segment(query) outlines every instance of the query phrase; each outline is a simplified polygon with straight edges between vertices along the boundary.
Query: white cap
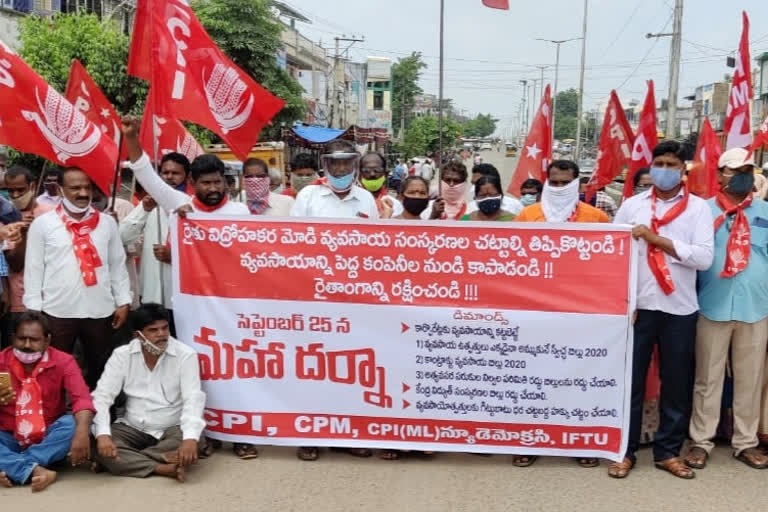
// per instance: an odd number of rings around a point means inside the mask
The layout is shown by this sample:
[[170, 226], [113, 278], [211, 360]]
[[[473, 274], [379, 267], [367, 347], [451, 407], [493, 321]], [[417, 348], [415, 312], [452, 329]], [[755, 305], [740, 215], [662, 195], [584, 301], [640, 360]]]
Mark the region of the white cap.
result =
[[745, 149], [741, 148], [732, 148], [722, 154], [718, 162], [718, 167], [721, 168], [727, 167], [731, 169], [737, 169], [749, 165], [754, 167], [755, 163], [753, 155]]

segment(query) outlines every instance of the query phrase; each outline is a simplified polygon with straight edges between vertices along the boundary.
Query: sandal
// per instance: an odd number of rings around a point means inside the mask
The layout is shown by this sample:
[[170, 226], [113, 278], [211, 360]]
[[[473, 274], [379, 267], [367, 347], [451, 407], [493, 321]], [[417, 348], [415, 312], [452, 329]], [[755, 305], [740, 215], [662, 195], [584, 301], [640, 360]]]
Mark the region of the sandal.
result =
[[315, 447], [298, 447], [296, 453], [296, 455], [299, 460], [306, 461], [316, 461], [319, 457], [319, 449]]
[[686, 479], [693, 479], [695, 475], [694, 471], [687, 466], [679, 457], [673, 457], [660, 461], [656, 461], [655, 464], [656, 468], [666, 471], [679, 478]]
[[258, 451], [255, 445], [246, 444], [242, 443], [234, 443], [233, 446], [233, 451], [236, 456], [242, 460], [249, 460], [254, 459], [258, 457]]
[[377, 455], [379, 459], [386, 460], [397, 460], [400, 456], [400, 452], [397, 450], [388, 449], [384, 449], [379, 451]]
[[364, 448], [351, 448], [344, 450], [349, 454], [356, 457], [365, 458], [371, 457], [373, 454], [372, 450]]
[[218, 447], [221, 447], [221, 441], [215, 440], [205, 437], [203, 441], [199, 444], [198, 454], [199, 458], [204, 459], [211, 457], [214, 453], [217, 447], [215, 443], [218, 443]]
[[749, 448], [742, 451], [738, 454], [734, 453], [734, 457], [745, 464], [754, 469], [764, 469], [768, 468], [768, 458], [756, 448]]
[[684, 463], [691, 468], [696, 469], [705, 469], [708, 459], [708, 453], [703, 448], [697, 447], [690, 448], [691, 449], [683, 460]]
[[514, 455], [512, 460], [512, 464], [517, 467], [529, 467], [537, 460], [538, 456], [526, 455]]
[[609, 466], [608, 475], [613, 478], [620, 479], [626, 478], [634, 466], [634, 462], [630, 458], [626, 457], [620, 462], [612, 462]]
[[599, 459], [595, 458], [573, 458], [581, 467], [586, 468], [591, 468], [599, 466]]

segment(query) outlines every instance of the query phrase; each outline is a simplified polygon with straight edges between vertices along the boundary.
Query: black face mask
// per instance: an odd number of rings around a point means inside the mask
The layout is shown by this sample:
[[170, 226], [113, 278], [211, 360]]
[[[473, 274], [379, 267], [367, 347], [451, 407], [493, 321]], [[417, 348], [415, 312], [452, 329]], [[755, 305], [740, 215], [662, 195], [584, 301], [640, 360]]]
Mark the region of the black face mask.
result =
[[402, 203], [404, 209], [411, 214], [417, 216], [421, 214], [427, 207], [429, 203], [429, 198], [413, 198], [404, 196]]

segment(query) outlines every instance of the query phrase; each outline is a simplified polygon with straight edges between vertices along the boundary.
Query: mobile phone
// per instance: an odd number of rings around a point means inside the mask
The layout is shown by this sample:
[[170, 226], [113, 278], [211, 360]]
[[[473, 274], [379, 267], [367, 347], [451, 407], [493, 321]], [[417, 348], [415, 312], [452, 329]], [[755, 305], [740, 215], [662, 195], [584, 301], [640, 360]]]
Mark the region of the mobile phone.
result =
[[11, 388], [11, 377], [9, 373], [5, 372], [0, 372], [0, 388]]

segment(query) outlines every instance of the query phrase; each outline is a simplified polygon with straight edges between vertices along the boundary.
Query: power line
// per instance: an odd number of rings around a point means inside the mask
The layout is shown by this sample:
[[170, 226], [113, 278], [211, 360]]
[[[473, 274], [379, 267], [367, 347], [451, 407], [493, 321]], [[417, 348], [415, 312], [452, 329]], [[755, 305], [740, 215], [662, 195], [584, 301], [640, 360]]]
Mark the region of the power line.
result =
[[[643, 58], [632, 71], [625, 79], [615, 90], [619, 90], [632, 78], [642, 65], [658, 43], [658, 38], [656, 38], [651, 46]], [[672, 19], [670, 16], [663, 27], [659, 32], [664, 32], [668, 25]]]
[[634, 18], [638, 11], [641, 6], [645, 0], [639, 0], [639, 1], [625, 23], [619, 31], [613, 40], [606, 48], [603, 52], [603, 58], [608, 54], [608, 50], [613, 46], [624, 33], [624, 32]]

